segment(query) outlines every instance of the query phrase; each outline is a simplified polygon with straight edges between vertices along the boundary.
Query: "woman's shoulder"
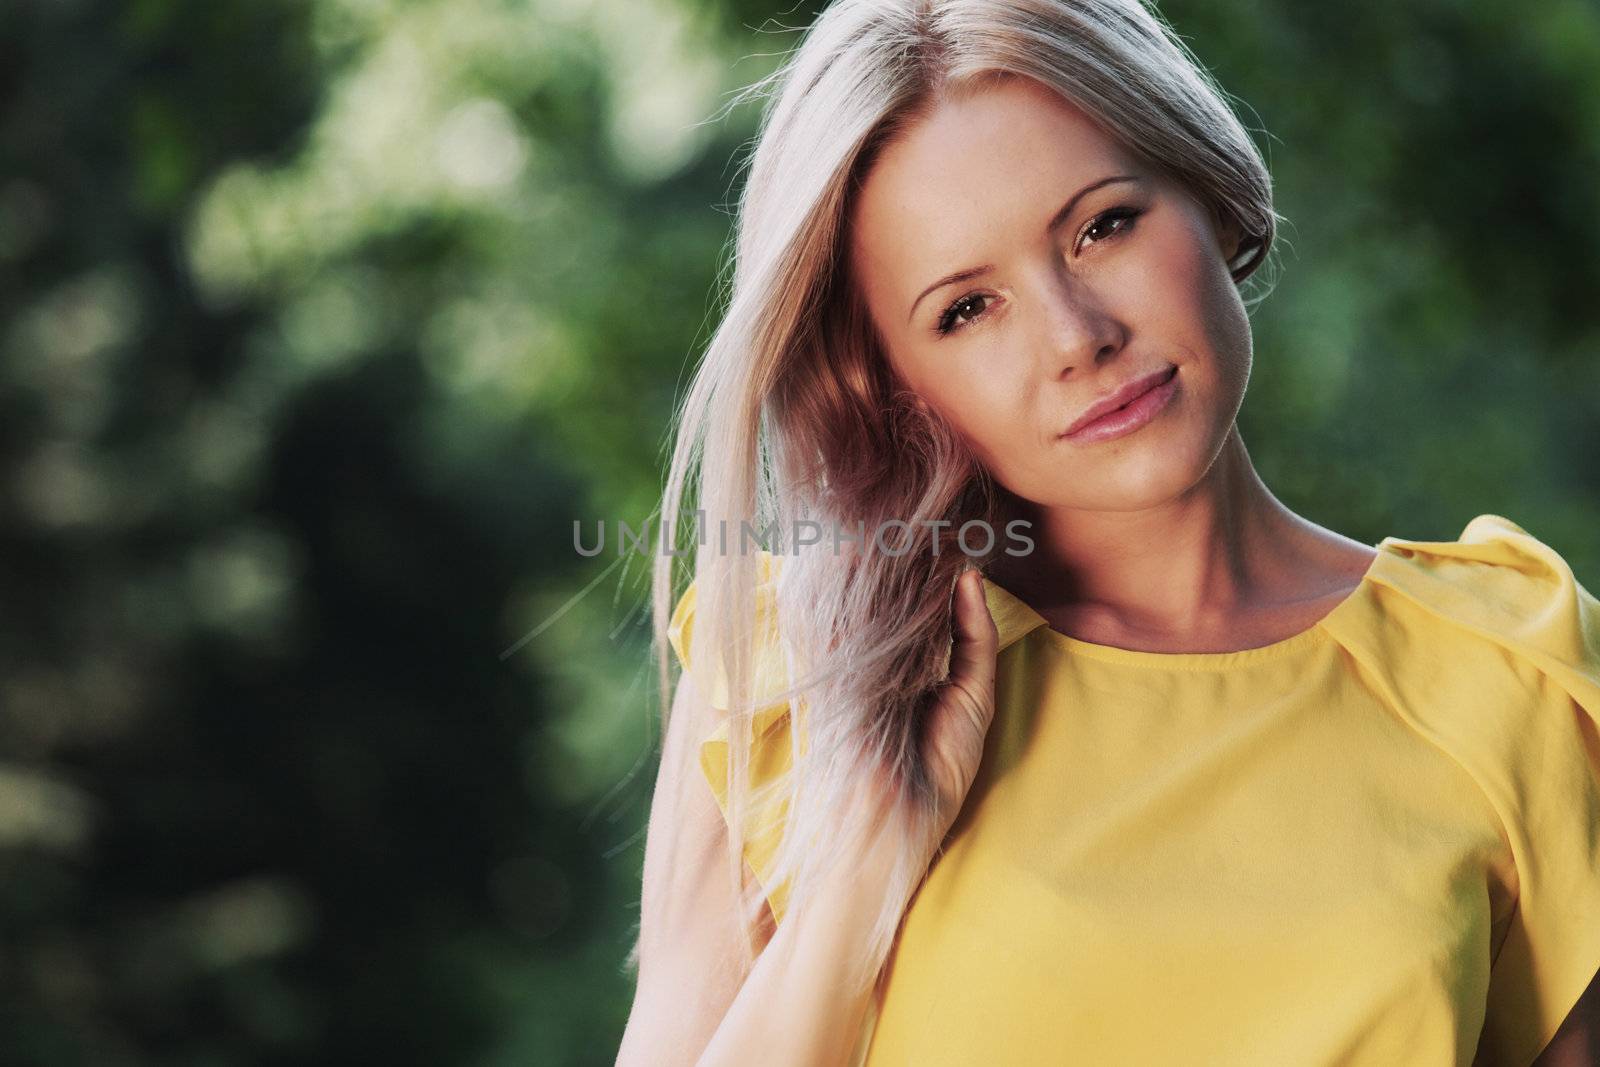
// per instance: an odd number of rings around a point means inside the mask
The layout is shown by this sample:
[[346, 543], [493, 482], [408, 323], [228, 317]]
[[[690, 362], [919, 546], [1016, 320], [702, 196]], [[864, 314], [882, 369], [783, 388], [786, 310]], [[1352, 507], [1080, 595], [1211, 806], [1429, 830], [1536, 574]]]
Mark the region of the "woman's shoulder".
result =
[[[784, 820], [782, 798], [770, 795], [786, 777], [793, 763], [790, 739], [791, 703], [774, 698], [787, 687], [787, 671], [778, 642], [777, 613], [777, 585], [782, 558], [763, 549], [755, 553], [754, 621], [754, 686], [760, 695], [756, 711], [741, 715], [724, 714], [715, 729], [699, 741], [699, 765], [724, 817], [731, 825], [730, 784], [734, 722], [739, 723], [747, 756], [748, 787], [760, 796], [742, 818], [743, 855], [765, 890], [774, 917], [781, 921], [786, 909], [787, 885], [775, 885], [771, 870], [780, 843]], [[727, 673], [719, 660], [712, 671], [709, 650], [702, 650], [695, 640], [700, 584], [697, 578], [690, 581], [672, 611], [666, 637], [685, 672], [694, 675], [714, 706], [726, 713], [730, 706]]]
[[1563, 765], [1574, 778], [1588, 773], [1593, 735], [1600, 720], [1600, 604], [1558, 550], [1504, 516], [1485, 514], [1473, 518], [1453, 542], [1385, 538], [1357, 602], [1328, 621], [1355, 682], [1427, 740], [1462, 764], [1507, 813], [1529, 798], [1529, 783]]
[[1369, 611], [1342, 634], [1367, 687], [1472, 776], [1498, 815], [1516, 873], [1516, 903], [1494, 957], [1481, 1042], [1495, 1062], [1527, 1063], [1545, 1046], [1600, 965], [1600, 798], [1600, 604], [1559, 551], [1505, 516], [1485, 514], [1473, 518], [1455, 541], [1385, 540], [1371, 576]]
[[1368, 612], [1350, 617], [1350, 638], [1364, 637], [1400, 667], [1411, 663], [1426, 666], [1454, 656], [1456, 669], [1471, 673], [1509, 660], [1530, 665], [1570, 688], [1600, 685], [1600, 601], [1582, 584], [1563, 554], [1512, 520], [1496, 514], [1481, 514], [1469, 521], [1455, 541], [1432, 541], [1385, 537], [1368, 575]]
[[[786, 674], [781, 653], [777, 613], [777, 592], [782, 563], [781, 557], [761, 548], [754, 553], [754, 577], [752, 617], [754, 628], [751, 644], [755, 674], [754, 682], [759, 693], [776, 695], [784, 689]], [[700, 580], [694, 577], [680, 595], [671, 613], [665, 637], [685, 671], [693, 673], [710, 697], [714, 706], [726, 710], [729, 706], [726, 668], [719, 658], [712, 670], [711, 655], [701, 655], [696, 638], [696, 620], [700, 610]]]
[[[698, 607], [700, 581], [693, 577], [680, 595], [672, 611], [666, 636], [674, 651], [685, 666], [693, 664], [693, 644], [694, 622]], [[755, 553], [755, 608], [758, 625], [767, 626], [773, 621], [776, 593], [776, 585], [781, 566], [781, 558], [762, 548]]]

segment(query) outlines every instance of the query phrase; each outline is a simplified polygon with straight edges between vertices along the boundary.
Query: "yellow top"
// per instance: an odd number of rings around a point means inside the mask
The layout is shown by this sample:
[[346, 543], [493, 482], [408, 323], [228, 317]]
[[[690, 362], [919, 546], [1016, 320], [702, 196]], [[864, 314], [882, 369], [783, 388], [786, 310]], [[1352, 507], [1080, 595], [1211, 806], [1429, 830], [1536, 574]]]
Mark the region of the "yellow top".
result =
[[[1480, 1043], [1493, 1067], [1527, 1067], [1548, 1042], [1600, 964], [1600, 606], [1557, 553], [1505, 517], [1476, 516], [1454, 543], [1385, 539], [1359, 588], [1312, 628], [1267, 646], [1229, 653], [1159, 654], [1094, 644], [1062, 635], [1017, 597], [990, 582], [985, 592], [1001, 632], [996, 715], [978, 777], [947, 843], [913, 902], [856, 1050], [866, 1067], [1065, 1063], [1467, 1067]], [[788, 769], [788, 707], [770, 708], [753, 722], [757, 782]], [[725, 807], [727, 722], [701, 750], [707, 780]], [[762, 879], [782, 821], [767, 820], [746, 858]], [[693, 589], [674, 614], [673, 644], [687, 665]], [[781, 921], [782, 887], [768, 897]]]

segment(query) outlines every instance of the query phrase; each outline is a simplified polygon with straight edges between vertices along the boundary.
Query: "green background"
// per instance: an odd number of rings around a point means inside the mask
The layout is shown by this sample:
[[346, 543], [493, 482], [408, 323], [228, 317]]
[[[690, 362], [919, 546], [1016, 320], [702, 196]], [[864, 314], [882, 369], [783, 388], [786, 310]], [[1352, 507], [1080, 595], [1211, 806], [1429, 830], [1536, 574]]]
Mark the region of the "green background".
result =
[[[711, 329], [753, 106], [716, 118], [730, 92], [769, 71], [817, 6], [670, 0], [11, 0], [0, 7], [0, 951], [0, 1060], [8, 1064], [611, 1064], [631, 1000], [622, 958], [631, 941], [657, 730], [640, 569], [614, 573], [511, 656], [501, 656], [602, 573], [572, 549], [571, 521], [646, 517], [657, 502], [668, 413]], [[1243, 107], [1276, 178], [1283, 229], [1277, 290], [1255, 310], [1256, 364], [1242, 429], [1265, 480], [1296, 511], [1354, 537], [1450, 539], [1478, 512], [1505, 514], [1565, 554], [1589, 587], [1600, 586], [1600, 18], [1592, 0], [1183, 3], [1163, 10]]]

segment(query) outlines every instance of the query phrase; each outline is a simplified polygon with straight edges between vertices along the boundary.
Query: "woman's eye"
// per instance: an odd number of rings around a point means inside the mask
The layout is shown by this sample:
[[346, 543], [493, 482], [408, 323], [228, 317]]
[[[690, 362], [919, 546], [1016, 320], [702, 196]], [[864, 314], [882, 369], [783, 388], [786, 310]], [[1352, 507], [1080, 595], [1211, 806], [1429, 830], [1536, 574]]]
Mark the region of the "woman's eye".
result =
[[[1135, 220], [1144, 213], [1142, 209], [1124, 206], [1109, 210], [1096, 217], [1085, 227], [1080, 236], [1080, 247], [1085, 241], [1094, 244], [1119, 238], [1132, 229]], [[983, 314], [991, 297], [983, 294], [969, 294], [960, 298], [946, 308], [939, 318], [935, 330], [937, 335], [946, 336], [969, 325]]]
[[[1132, 227], [1133, 221], [1143, 212], [1130, 207], [1118, 207], [1110, 210], [1095, 218], [1084, 230], [1081, 236], [1096, 243], [1121, 235]], [[1091, 237], [1096, 231], [1103, 231], [1101, 236]], [[1122, 224], [1111, 228], [1114, 223]]]
[[[940, 316], [936, 329], [937, 334], [944, 335], [965, 327], [982, 310], [975, 307], [978, 301], [986, 301], [991, 298], [981, 294], [970, 294], [960, 298], [948, 307]], [[959, 321], [960, 317], [969, 314], [973, 316]]]

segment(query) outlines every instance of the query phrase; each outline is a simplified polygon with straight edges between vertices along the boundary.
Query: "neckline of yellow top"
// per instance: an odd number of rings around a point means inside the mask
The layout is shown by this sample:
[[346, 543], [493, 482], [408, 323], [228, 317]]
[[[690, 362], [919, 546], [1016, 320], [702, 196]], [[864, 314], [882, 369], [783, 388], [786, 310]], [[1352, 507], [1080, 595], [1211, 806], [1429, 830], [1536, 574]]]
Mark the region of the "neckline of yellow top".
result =
[[1067, 652], [1105, 661], [1156, 669], [1219, 669], [1249, 665], [1317, 645], [1346, 616], [1358, 612], [1380, 570], [1394, 555], [1396, 546], [1414, 543], [1388, 536], [1375, 546], [1376, 554], [1352, 591], [1319, 619], [1301, 631], [1265, 645], [1231, 651], [1162, 653], [1101, 644], [1070, 636], [1051, 627], [1046, 619], [1014, 594], [985, 577], [986, 597], [1000, 633], [1001, 650], [1038, 629], [1046, 642]]

